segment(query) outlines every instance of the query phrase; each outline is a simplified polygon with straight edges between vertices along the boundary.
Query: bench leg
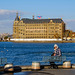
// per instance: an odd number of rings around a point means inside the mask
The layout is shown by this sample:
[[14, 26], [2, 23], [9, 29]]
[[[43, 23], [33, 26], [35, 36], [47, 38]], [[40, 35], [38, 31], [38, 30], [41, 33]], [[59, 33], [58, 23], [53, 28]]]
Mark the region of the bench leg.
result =
[[58, 68], [56, 64], [54, 62], [50, 62], [51, 67], [49, 68], [53, 69], [57, 69]]

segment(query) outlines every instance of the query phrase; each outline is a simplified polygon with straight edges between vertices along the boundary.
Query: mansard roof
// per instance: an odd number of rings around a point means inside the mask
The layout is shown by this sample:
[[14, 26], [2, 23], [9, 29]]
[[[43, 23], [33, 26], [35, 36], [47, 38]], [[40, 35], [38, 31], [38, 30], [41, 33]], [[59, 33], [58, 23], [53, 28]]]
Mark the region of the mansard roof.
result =
[[25, 23], [49, 23], [51, 21], [55, 23], [62, 23], [64, 21], [61, 19], [34, 19], [22, 18], [24, 19], [20, 19]]

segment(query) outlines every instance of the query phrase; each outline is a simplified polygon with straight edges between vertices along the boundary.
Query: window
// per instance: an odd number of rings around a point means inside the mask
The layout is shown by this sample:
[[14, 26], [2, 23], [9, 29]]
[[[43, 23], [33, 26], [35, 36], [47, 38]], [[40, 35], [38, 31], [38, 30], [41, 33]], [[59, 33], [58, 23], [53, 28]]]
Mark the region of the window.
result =
[[50, 36], [49, 37], [50, 39]]
[[54, 27], [50, 27], [50, 29], [54, 29]]
[[58, 32], [56, 31], [55, 31], [56, 33]]

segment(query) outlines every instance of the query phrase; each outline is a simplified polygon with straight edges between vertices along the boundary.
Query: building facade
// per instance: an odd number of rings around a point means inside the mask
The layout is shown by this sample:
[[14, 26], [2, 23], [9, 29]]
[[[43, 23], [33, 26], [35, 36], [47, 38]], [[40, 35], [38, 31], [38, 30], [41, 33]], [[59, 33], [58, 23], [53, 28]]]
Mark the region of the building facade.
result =
[[17, 13], [13, 26], [13, 38], [16, 39], [63, 39], [65, 31], [65, 24], [63, 20], [61, 19], [33, 19], [35, 18], [31, 19], [24, 18], [20, 20], [20, 16], [19, 18]]

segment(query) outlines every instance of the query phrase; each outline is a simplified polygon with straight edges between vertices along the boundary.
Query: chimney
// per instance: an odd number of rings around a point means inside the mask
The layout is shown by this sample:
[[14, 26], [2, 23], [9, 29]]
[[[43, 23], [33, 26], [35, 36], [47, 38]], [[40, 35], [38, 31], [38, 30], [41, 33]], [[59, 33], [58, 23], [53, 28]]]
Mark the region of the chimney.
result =
[[33, 14], [33, 18], [34, 20], [34, 16]]

